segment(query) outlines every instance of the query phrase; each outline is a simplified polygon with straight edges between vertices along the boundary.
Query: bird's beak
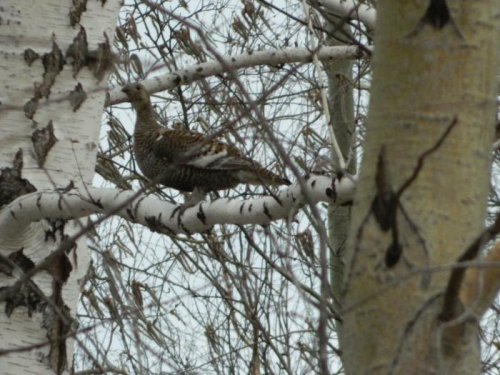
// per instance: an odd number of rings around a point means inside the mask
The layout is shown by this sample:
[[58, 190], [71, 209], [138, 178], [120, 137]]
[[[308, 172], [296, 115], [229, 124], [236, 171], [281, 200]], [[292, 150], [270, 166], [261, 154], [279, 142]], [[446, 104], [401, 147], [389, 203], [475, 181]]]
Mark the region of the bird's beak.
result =
[[130, 92], [130, 88], [127, 84], [127, 86], [124, 86], [121, 91], [125, 93], [126, 94], [128, 94]]

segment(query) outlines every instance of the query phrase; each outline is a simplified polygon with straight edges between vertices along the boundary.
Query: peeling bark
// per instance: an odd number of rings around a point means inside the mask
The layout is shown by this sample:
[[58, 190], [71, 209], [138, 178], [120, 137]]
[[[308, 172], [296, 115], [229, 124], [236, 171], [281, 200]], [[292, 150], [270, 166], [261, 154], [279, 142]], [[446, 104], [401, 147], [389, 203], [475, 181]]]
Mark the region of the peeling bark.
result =
[[[102, 35], [113, 32], [120, 3], [87, 2], [75, 0], [72, 5], [50, 0], [31, 2], [7, 0], [2, 3], [0, 37], [4, 53], [0, 54], [2, 97], [2, 114], [0, 121], [3, 136], [0, 140], [0, 196], [1, 214], [16, 215], [6, 208], [17, 197], [38, 190], [64, 193], [71, 180], [78, 187], [90, 184], [94, 171], [104, 92], [103, 86], [94, 76], [94, 58], [88, 53], [110, 43]], [[48, 220], [43, 216], [20, 231], [0, 233], [0, 313], [0, 338], [1, 346], [0, 367], [3, 373], [16, 374], [21, 372], [66, 374], [70, 372], [69, 359], [73, 352], [73, 317], [79, 290], [77, 281], [86, 271], [88, 256], [84, 240], [66, 244], [82, 227], [77, 223], [56, 217]], [[72, 42], [82, 40], [83, 34], [86, 45], [80, 65], [74, 64], [75, 56], [65, 56], [66, 52], [76, 50]], [[33, 201], [33, 208], [43, 209], [43, 200]], [[54, 202], [58, 210], [64, 208], [64, 200], [59, 199]], [[110, 69], [100, 71], [100, 79], [104, 80]], [[74, 246], [78, 245], [78, 260]], [[14, 166], [11, 161], [16, 154]]]
[[39, 166], [41, 168], [44, 166], [46, 158], [49, 152], [54, 145], [58, 141], [54, 134], [54, 128], [51, 120], [46, 127], [39, 129], [35, 130], [32, 135], [32, 140], [36, 158]]
[[9, 203], [18, 197], [36, 191], [36, 188], [26, 179], [22, 177], [23, 157], [23, 153], [21, 149], [16, 153], [12, 168], [7, 167], [0, 170], [0, 207], [1, 207]]

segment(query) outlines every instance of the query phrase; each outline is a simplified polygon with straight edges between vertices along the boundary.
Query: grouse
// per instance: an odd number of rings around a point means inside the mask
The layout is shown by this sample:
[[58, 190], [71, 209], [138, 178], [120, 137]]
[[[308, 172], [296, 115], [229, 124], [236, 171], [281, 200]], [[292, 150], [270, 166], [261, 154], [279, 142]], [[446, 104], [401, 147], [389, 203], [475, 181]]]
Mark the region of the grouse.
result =
[[242, 183], [248, 184], [269, 186], [290, 185], [290, 181], [266, 169], [251, 159], [246, 157], [235, 147], [201, 134], [184, 130], [171, 130], [161, 125], [151, 103], [149, 94], [142, 84], [135, 83], [125, 86], [122, 90], [127, 96], [136, 112], [137, 116], [135, 125], [133, 150], [136, 161], [143, 174], [149, 179], [168, 187], [187, 192], [193, 191], [193, 197], [189, 199], [192, 205], [202, 199], [207, 192], [232, 188]]

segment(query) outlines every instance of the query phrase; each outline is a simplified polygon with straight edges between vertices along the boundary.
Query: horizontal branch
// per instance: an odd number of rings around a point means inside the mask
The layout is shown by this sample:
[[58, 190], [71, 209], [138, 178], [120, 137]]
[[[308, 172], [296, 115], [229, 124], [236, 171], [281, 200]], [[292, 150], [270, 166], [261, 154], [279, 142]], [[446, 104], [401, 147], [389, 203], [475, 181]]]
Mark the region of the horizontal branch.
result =
[[[242, 54], [230, 57], [223, 57], [221, 62], [218, 60], [196, 64], [180, 70], [160, 76], [151, 78], [141, 82], [150, 93], [173, 89], [181, 85], [186, 85], [198, 80], [212, 76], [223, 74], [228, 71], [228, 68], [233, 71], [238, 69], [261, 65], [279, 65], [287, 63], [306, 62], [312, 61], [315, 52], [320, 60], [347, 59], [361, 58], [364, 54], [361, 49], [355, 46], [333, 46], [331, 47], [322, 47], [318, 51], [314, 51], [304, 48], [285, 48], [278, 50], [252, 51]], [[107, 105], [112, 105], [122, 103], [128, 101], [124, 93], [118, 88], [110, 91]]]
[[54, 191], [33, 193], [19, 197], [0, 212], [0, 242], [3, 248], [10, 243], [18, 243], [19, 236], [27, 230], [32, 222], [48, 218], [57, 219], [75, 219], [98, 213], [112, 215], [116, 214], [130, 221], [142, 224], [157, 232], [170, 234], [177, 233], [194, 233], [206, 231], [216, 224], [255, 224], [266, 225], [275, 220], [291, 218], [296, 211], [308, 203], [313, 204], [323, 201], [341, 205], [352, 201], [356, 182], [356, 177], [344, 175], [333, 179], [324, 176], [312, 175], [304, 180], [305, 193], [298, 182], [272, 196], [260, 196], [242, 200], [238, 199], [224, 198], [209, 202], [202, 202], [183, 211], [180, 206], [163, 201], [153, 196], [128, 190], [124, 191], [108, 188], [89, 188], [85, 190], [72, 190], [65, 192]]
[[373, 30], [375, 29], [376, 17], [376, 10], [371, 6], [356, 0], [316, 0], [316, 3], [323, 7], [327, 10], [339, 16], [344, 18], [357, 19], [363, 23], [368, 29]]

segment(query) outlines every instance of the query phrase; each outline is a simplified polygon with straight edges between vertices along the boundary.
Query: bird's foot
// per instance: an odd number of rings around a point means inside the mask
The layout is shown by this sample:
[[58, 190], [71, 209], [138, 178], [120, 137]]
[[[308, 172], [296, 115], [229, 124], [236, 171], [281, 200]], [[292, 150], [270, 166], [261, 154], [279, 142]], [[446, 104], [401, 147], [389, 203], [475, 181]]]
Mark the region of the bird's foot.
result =
[[192, 193], [187, 196], [184, 203], [180, 205], [175, 208], [172, 214], [172, 218], [176, 213], [178, 215], [178, 219], [180, 223], [181, 218], [186, 210], [192, 207], [193, 207], [203, 200], [206, 194], [206, 191], [200, 188], [195, 187]]
[[188, 207], [185, 208], [193, 207], [194, 206], [204, 199], [206, 192], [205, 190], [201, 188], [195, 187], [190, 195], [186, 197], [184, 205]]

